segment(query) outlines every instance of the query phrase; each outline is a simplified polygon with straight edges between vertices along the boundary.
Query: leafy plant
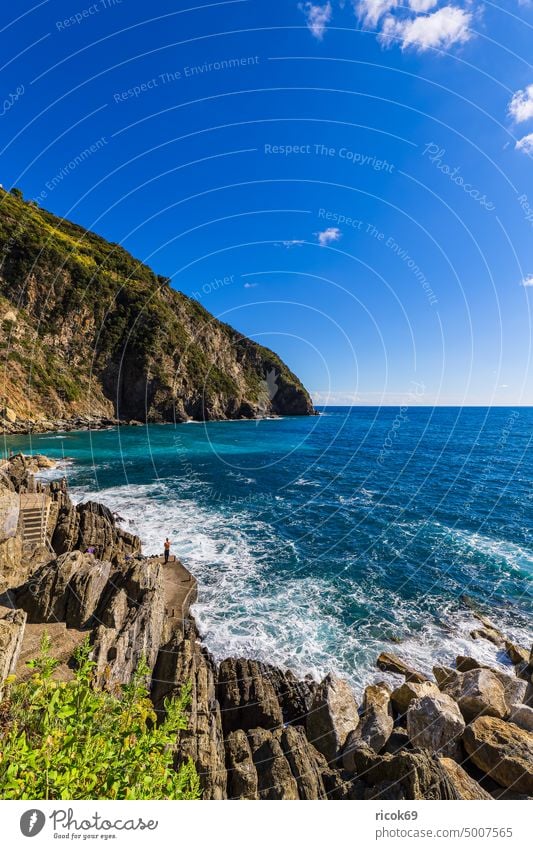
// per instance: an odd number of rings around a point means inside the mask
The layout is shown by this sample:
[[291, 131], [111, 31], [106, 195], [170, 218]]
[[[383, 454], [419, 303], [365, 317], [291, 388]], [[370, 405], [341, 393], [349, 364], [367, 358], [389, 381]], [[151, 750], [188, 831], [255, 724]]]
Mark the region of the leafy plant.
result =
[[55, 681], [52, 675], [59, 662], [50, 655], [50, 640], [46, 635], [42, 640], [40, 656], [29, 663], [35, 672], [29, 681], [20, 683], [8, 678], [4, 700], [0, 704], [0, 797], [6, 799], [192, 799], [199, 798], [199, 780], [193, 763], [189, 760], [174, 770], [173, 765], [177, 732], [187, 726], [186, 710], [189, 700], [189, 687], [182, 690], [180, 697], [165, 703], [166, 717], [159, 725], [147, 691], [148, 666], [142, 661], [130, 684], [122, 687], [117, 696], [95, 686], [89, 641], [85, 641], [76, 653], [78, 667], [73, 681]]

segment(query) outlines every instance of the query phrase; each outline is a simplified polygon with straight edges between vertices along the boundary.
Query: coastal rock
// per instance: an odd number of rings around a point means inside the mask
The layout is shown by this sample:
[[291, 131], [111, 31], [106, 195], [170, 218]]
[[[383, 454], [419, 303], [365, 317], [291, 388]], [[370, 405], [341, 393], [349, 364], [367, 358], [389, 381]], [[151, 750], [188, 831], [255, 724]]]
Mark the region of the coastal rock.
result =
[[330, 674], [319, 685], [314, 696], [310, 712], [307, 718], [307, 736], [313, 746], [325, 756], [328, 762], [335, 760], [344, 746], [350, 732], [355, 730], [359, 722], [358, 709], [353, 693], [347, 682]]
[[0, 698], [2, 694], [2, 687], [3, 683], [7, 677], [15, 672], [15, 670], [22, 643], [26, 621], [26, 615], [24, 611], [20, 610], [11, 610], [0, 606]]
[[288, 726], [276, 732], [278, 738], [285, 757], [289, 765], [292, 775], [296, 780], [298, 792], [298, 798], [304, 800], [323, 799], [328, 798], [324, 783], [324, 777], [331, 777], [333, 770], [329, 769], [326, 759], [309, 743], [302, 727]]
[[391, 700], [394, 708], [400, 716], [405, 714], [411, 702], [415, 699], [421, 698], [426, 695], [433, 695], [440, 692], [438, 688], [433, 682], [427, 681], [420, 683], [406, 681], [399, 687], [394, 690], [391, 695]]
[[259, 666], [263, 676], [267, 678], [272, 686], [282, 711], [283, 721], [287, 723], [304, 725], [306, 717], [309, 712], [318, 684], [309, 677], [303, 680], [298, 679], [292, 671], [278, 668], [262, 662]]
[[353, 772], [353, 760], [351, 753], [354, 748], [363, 744], [377, 753], [383, 749], [392, 733], [394, 724], [390, 699], [391, 693], [390, 688], [384, 683], [367, 686], [364, 694], [361, 714], [357, 728], [348, 735], [343, 751], [342, 760], [344, 768]]
[[258, 790], [259, 799], [295, 800], [299, 799], [297, 782], [292, 774], [289, 764], [284, 755], [279, 740], [271, 731], [264, 728], [254, 728], [248, 732], [248, 739], [253, 761], [257, 772]]
[[530, 652], [526, 649], [518, 645], [507, 639], [505, 641], [505, 649], [508, 656], [512, 663], [518, 665], [529, 665], [530, 661]]
[[516, 725], [491, 716], [481, 716], [473, 721], [465, 730], [463, 737], [464, 746], [472, 762], [483, 772], [504, 787], [512, 788], [515, 792], [533, 795], [533, 734]]
[[253, 761], [251, 749], [245, 732], [240, 729], [230, 733], [225, 740], [227, 778], [227, 795], [229, 799], [241, 799], [255, 800], [259, 799], [257, 771]]
[[141, 543], [138, 537], [117, 527], [113, 515], [109, 509], [98, 503], [89, 501], [75, 506], [69, 502], [60, 509], [57, 522], [52, 539], [52, 545], [55, 551], [60, 554], [77, 549], [85, 551], [90, 548], [98, 559], [117, 562], [141, 553]]
[[440, 759], [435, 755], [427, 751], [408, 752], [402, 751], [394, 755], [386, 754], [378, 755], [368, 748], [364, 746], [354, 749], [354, 772], [367, 786], [364, 799], [407, 799], [411, 800], [426, 799], [434, 800], [441, 799], [456, 799], [460, 796], [447, 772], [441, 765]]
[[283, 713], [275, 689], [268, 675], [261, 664], [254, 660], [230, 658], [221, 662], [218, 673], [217, 697], [221, 707], [224, 731], [226, 735], [235, 730], [241, 729], [246, 731], [253, 728], [272, 729], [283, 725]]
[[492, 643], [498, 647], [502, 645], [504, 641], [500, 632], [492, 627], [485, 627], [472, 630], [470, 636], [474, 639], [484, 639]]
[[[245, 768], [245, 748], [241, 732], [234, 732], [238, 735], [230, 745], [227, 740], [225, 753], [220, 706], [216, 698], [216, 666], [209, 652], [202, 647], [194, 623], [189, 623], [183, 637], [178, 633], [160, 649], [153, 674], [151, 696], [158, 715], [163, 717], [165, 699], [177, 697], [188, 684], [191, 688], [190, 697], [189, 719], [187, 728], [179, 732], [176, 742], [176, 765], [192, 758], [199, 776], [203, 799], [225, 799], [228, 792], [230, 798], [257, 798], [257, 782], [252, 786], [248, 782], [245, 796], [245, 781], [247, 774], [251, 781], [256, 769]], [[239, 767], [239, 775], [228, 772], [228, 790], [226, 794], [226, 757], [232, 762], [231, 769]]]
[[515, 704], [510, 706], [509, 721], [517, 725], [521, 728], [530, 732], [533, 732], [533, 708], [523, 704]]
[[399, 726], [394, 729], [385, 746], [383, 752], [389, 754], [395, 754], [398, 752], [407, 748], [411, 748], [408, 733], [405, 728]]
[[441, 687], [442, 691], [456, 700], [465, 719], [469, 721], [478, 716], [487, 715], [502, 718], [506, 716], [508, 712], [505, 689], [498, 677], [490, 669], [473, 669], [465, 673], [456, 673], [456, 677], [447, 679]]
[[454, 760], [447, 757], [440, 758], [440, 765], [447, 774], [456, 791], [458, 800], [488, 800], [492, 801], [492, 796], [482, 788], [480, 784], [474, 779]]
[[72, 627], [81, 628], [86, 626], [92, 618], [109, 578], [111, 564], [96, 560], [93, 556], [74, 551], [49, 562], [40, 567], [33, 575], [30, 581], [14, 592], [18, 605], [28, 613], [28, 622], [39, 623], [63, 621]]
[[449, 757], [456, 757], [459, 752], [459, 742], [465, 727], [465, 723], [458, 706], [451, 697], [443, 693], [422, 696], [412, 701], [407, 712], [407, 729], [412, 746], [422, 748]]
[[142, 657], [150, 668], [154, 667], [162, 639], [165, 620], [165, 597], [160, 564], [151, 560], [142, 560], [121, 568], [113, 573], [102, 595], [95, 615], [96, 621], [100, 622], [93, 632], [93, 656], [96, 662], [96, 677], [98, 682], [110, 686], [129, 682]]
[[376, 663], [380, 670], [391, 672], [405, 676], [406, 681], [420, 683], [428, 680], [426, 676], [411, 667], [395, 655], [391, 653], [383, 652], [378, 656]]

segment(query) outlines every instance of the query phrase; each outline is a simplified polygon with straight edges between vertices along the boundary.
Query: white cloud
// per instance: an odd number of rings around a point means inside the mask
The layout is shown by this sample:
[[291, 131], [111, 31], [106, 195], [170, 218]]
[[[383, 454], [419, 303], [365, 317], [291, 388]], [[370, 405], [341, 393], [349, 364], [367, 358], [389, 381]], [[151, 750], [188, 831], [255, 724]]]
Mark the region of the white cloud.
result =
[[527, 155], [533, 155], [533, 133], [530, 133], [521, 139], [516, 142], [515, 148], [522, 151]]
[[518, 123], [525, 121], [533, 117], [533, 84], [529, 84], [525, 89], [517, 91], [513, 96], [509, 104], [509, 115]]
[[335, 227], [331, 227], [324, 230], [314, 234], [317, 238], [320, 245], [322, 246], [326, 246], [333, 242], [338, 241], [341, 237], [341, 231]]
[[306, 17], [307, 26], [315, 38], [322, 40], [328, 23], [330, 22], [332, 15], [332, 7], [329, 1], [324, 5], [315, 5], [311, 2], [307, 2], [299, 5], [299, 7], [304, 13]]
[[409, 0], [409, 5], [412, 10], [418, 13], [427, 12], [436, 6], [439, 0]]
[[381, 39], [385, 44], [389, 44], [394, 40], [399, 40], [403, 49], [411, 47], [423, 51], [431, 48], [445, 49], [450, 47], [454, 44], [466, 42], [473, 36], [469, 28], [472, 18], [472, 14], [463, 10], [456, 6], [447, 5], [428, 15], [419, 15], [411, 19], [398, 19], [390, 15], [385, 18], [382, 29]]
[[296, 246], [300, 246], [304, 244], [304, 240], [292, 239], [290, 240], [285, 240], [281, 241], [280, 245], [286, 248], [290, 248]]
[[259, 284], [257, 283], [246, 282], [245, 284], [244, 282], [244, 288], [249, 289], [258, 287]]
[[355, 11], [359, 19], [361, 19], [364, 25], [370, 27], [375, 27], [383, 16], [399, 5], [399, 0], [358, 0], [354, 4]]
[[533, 274], [528, 274], [523, 280], [521, 284], [522, 286], [527, 287], [533, 287]]

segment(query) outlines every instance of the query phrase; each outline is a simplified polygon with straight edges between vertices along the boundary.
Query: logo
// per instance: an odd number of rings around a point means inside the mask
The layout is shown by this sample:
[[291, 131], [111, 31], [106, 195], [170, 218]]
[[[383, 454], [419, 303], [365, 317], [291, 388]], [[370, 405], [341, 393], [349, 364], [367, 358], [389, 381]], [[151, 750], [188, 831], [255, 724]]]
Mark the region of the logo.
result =
[[41, 811], [37, 809], [32, 809], [25, 812], [20, 819], [20, 829], [23, 835], [27, 837], [33, 837], [39, 834], [45, 825], [46, 819], [45, 814]]

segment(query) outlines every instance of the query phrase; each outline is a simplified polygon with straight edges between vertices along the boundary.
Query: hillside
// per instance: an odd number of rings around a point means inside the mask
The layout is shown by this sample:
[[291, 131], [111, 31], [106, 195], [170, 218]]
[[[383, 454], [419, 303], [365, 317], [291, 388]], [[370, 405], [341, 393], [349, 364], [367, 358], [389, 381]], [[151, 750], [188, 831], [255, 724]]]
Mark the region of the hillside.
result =
[[6, 430], [45, 429], [58, 420], [115, 418], [156, 422], [251, 417], [267, 414], [307, 415], [313, 413], [312, 401], [302, 384], [275, 353], [251, 341], [212, 316], [200, 304], [170, 287], [168, 278], [161, 277], [120, 247], [77, 225], [57, 217], [14, 194], [0, 190], [0, 422]]

